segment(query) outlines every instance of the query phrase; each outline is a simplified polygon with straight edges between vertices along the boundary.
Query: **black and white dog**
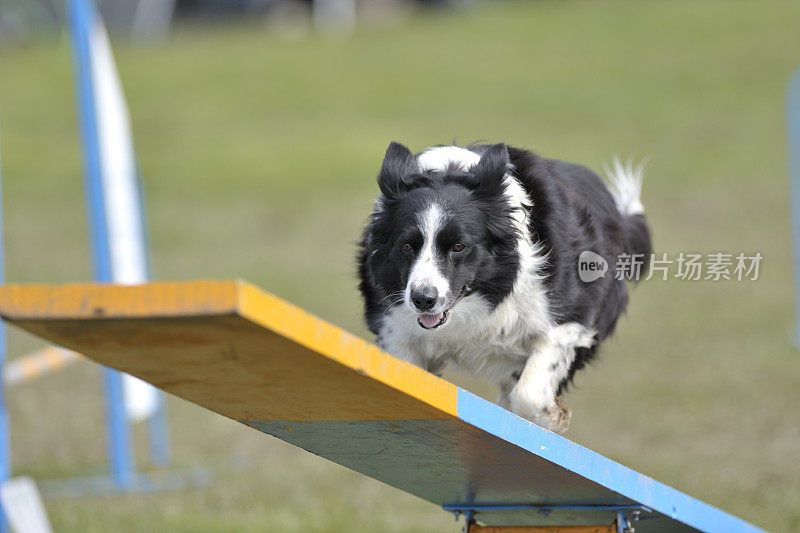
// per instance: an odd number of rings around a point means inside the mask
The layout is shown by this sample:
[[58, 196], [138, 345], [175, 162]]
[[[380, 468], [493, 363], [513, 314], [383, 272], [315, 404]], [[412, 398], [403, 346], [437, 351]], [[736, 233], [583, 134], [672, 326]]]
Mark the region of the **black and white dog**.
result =
[[[615, 163], [610, 187], [584, 166], [545, 158], [504, 144], [433, 147], [415, 156], [402, 144], [392, 143], [388, 147], [378, 178], [380, 193], [360, 244], [359, 257], [360, 289], [364, 299], [367, 324], [384, 350], [439, 375], [447, 363], [489, 378], [501, 389], [498, 404], [549, 429], [563, 433], [569, 425], [570, 411], [560, 396], [575, 373], [594, 357], [600, 343], [613, 332], [617, 319], [627, 306], [628, 294], [623, 276], [615, 276], [622, 256], [642, 260], [650, 254], [650, 240], [640, 200], [641, 169]], [[587, 251], [601, 256], [609, 270], [593, 281], [581, 281], [578, 256]], [[642, 263], [630, 273], [647, 269]]]

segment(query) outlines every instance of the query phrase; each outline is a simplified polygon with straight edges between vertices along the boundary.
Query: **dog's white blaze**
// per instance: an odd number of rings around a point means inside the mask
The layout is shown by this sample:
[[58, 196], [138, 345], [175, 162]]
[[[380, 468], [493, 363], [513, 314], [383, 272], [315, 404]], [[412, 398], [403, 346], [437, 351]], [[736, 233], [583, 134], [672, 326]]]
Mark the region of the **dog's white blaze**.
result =
[[[444, 222], [444, 216], [440, 207], [436, 204], [431, 204], [418, 218], [418, 223], [423, 236], [423, 244], [419, 254], [411, 269], [405, 291], [405, 303], [412, 310], [416, 310], [411, 298], [411, 290], [427, 285], [432, 285], [436, 288], [439, 298], [444, 299], [450, 290], [449, 282], [439, 271], [436, 265], [435, 248], [435, 239]], [[444, 310], [437, 305], [430, 311], [434, 314]]]
[[475, 166], [480, 161], [480, 156], [476, 153], [467, 149], [455, 146], [440, 146], [429, 148], [419, 155], [417, 159], [420, 166], [423, 170], [434, 171], [441, 171], [453, 164], [459, 167], [461, 171], [466, 171]]

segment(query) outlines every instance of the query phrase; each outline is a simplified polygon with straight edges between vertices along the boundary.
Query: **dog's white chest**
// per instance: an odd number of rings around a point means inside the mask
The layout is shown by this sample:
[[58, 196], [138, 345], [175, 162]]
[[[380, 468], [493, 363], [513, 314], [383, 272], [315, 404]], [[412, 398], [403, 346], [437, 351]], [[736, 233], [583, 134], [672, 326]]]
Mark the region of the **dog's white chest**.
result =
[[405, 308], [396, 308], [385, 316], [380, 333], [380, 343], [392, 354], [428, 369], [437, 369], [448, 363], [466, 371], [477, 373], [492, 380], [508, 379], [512, 373], [519, 371], [533, 352], [536, 344], [549, 327], [548, 316], [542, 300], [528, 298], [523, 307], [516, 291], [493, 311], [485, 300], [475, 295], [467, 296], [457, 305], [447, 324], [434, 330], [426, 330], [417, 325], [417, 315]]

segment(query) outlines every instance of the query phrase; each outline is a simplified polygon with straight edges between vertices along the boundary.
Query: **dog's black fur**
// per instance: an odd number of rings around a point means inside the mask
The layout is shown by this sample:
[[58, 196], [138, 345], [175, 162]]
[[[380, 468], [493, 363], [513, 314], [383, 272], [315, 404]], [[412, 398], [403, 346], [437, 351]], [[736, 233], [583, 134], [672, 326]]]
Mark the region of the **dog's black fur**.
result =
[[[470, 145], [468, 149], [482, 156], [478, 165], [466, 170], [455, 165], [432, 172], [419, 167], [415, 156], [402, 145], [393, 143], [388, 150], [378, 177], [381, 196], [360, 243], [358, 258], [359, 287], [364, 299], [366, 321], [371, 331], [380, 338], [387, 312], [395, 306], [403, 304], [398, 295], [404, 291], [412, 263], [421, 245], [421, 236], [415, 220], [420, 211], [432, 203], [440, 204], [448, 216], [448, 224], [436, 239], [438, 255], [437, 267], [449, 281], [453, 293], [451, 307], [468, 294], [480, 295], [494, 309], [509, 296], [519, 275], [520, 258], [517, 245], [520, 236], [511, 223], [512, 210], [503, 181], [507, 171], [521, 184], [530, 201], [528, 228], [531, 240], [547, 260], [539, 267], [548, 308], [553, 324], [578, 323], [594, 331], [593, 344], [588, 347], [578, 347], [568, 373], [558, 386], [559, 395], [577, 371], [593, 358], [600, 343], [611, 334], [628, 301], [627, 285], [615, 275], [619, 256], [639, 254], [643, 273], [652, 247], [644, 215], [627, 215], [620, 210], [604, 181], [591, 171], [580, 165], [541, 157], [528, 151], [503, 145]], [[608, 261], [609, 271], [606, 276], [591, 283], [580, 281], [578, 274], [578, 257], [583, 250], [592, 250]], [[468, 253], [455, 254], [450, 249], [456, 241], [469, 243]], [[406, 254], [400, 246], [409, 242], [415, 251]]]

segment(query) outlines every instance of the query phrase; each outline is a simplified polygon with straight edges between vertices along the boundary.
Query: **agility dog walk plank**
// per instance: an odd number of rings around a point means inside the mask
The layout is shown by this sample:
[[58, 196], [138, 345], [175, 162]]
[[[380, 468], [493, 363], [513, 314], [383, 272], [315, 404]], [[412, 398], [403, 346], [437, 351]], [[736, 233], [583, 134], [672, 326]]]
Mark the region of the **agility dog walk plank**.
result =
[[88, 284], [58, 285], [12, 285], [0, 288], [0, 316], [21, 328], [113, 368], [132, 374], [170, 393], [441, 506], [450, 511], [468, 513], [484, 525], [598, 525], [614, 523], [618, 511], [641, 518], [635, 525], [638, 532], [685, 531], [760, 531], [756, 527], [634, 471], [540, 427], [435, 376], [395, 358], [367, 342], [243, 281], [198, 281], [125, 286]]

